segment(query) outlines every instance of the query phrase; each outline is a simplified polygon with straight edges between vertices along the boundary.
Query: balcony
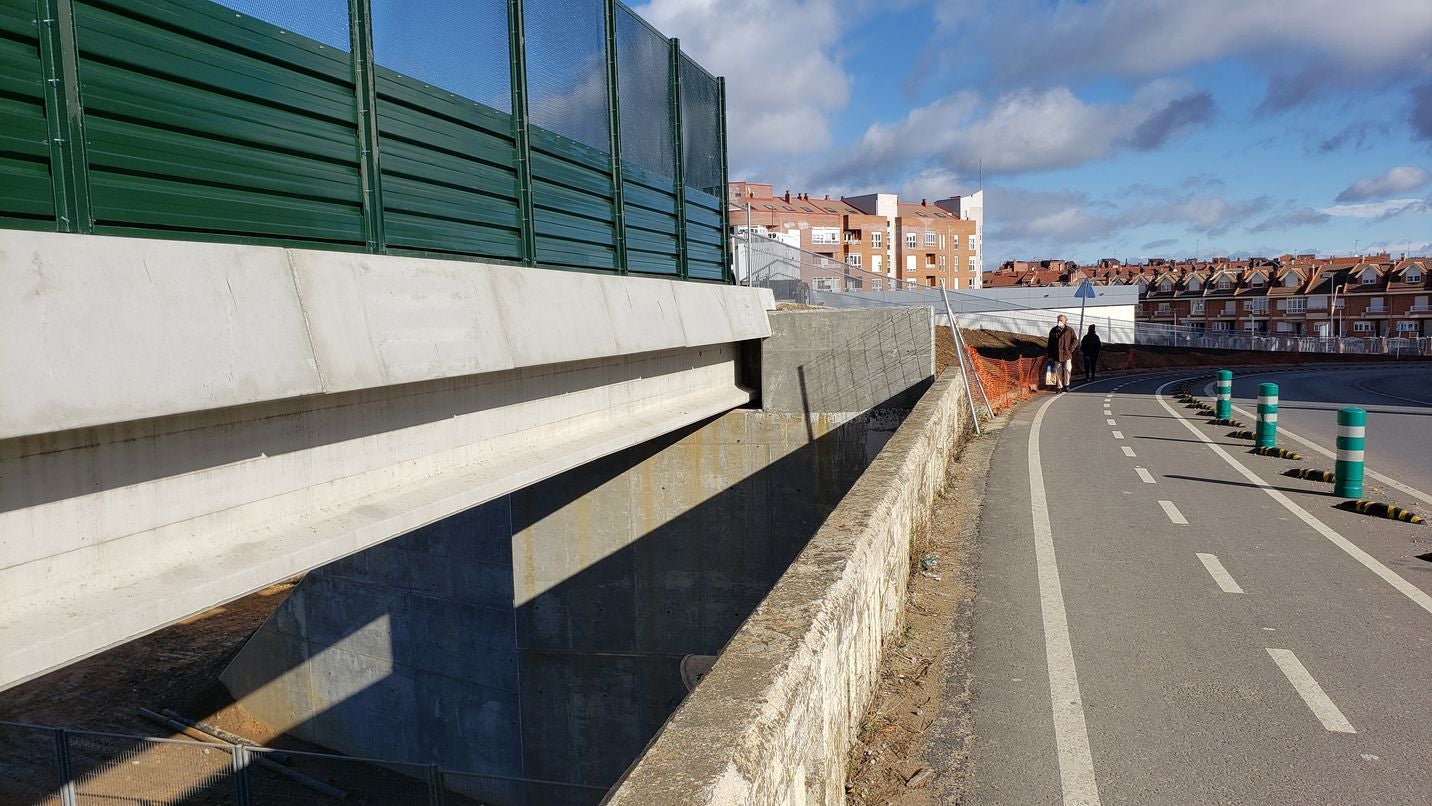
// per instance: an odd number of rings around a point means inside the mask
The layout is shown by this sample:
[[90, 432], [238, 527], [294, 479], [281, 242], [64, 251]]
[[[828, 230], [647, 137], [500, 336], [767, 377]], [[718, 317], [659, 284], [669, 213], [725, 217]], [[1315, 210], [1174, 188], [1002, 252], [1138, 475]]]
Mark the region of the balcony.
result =
[[1427, 303], [1418, 303], [1412, 305], [1407, 312], [1412, 315], [1425, 315], [1432, 314], [1432, 306]]
[[1175, 312], [1171, 309], [1161, 308], [1154, 311], [1153, 318], [1158, 319], [1172, 318], [1175, 316]]

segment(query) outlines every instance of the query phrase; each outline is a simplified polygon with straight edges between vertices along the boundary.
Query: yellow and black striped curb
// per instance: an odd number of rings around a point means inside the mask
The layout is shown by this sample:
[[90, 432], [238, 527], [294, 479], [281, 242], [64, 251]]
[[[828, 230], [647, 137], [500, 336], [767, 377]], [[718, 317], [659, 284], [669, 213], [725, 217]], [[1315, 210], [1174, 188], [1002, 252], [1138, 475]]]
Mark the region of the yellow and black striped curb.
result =
[[1246, 439], [1251, 440], [1256, 438], [1256, 436], [1252, 431], [1246, 430], [1240, 430], [1229, 433], [1229, 437], [1237, 439]]
[[1258, 455], [1280, 458], [1297, 461], [1302, 460], [1301, 454], [1278, 447], [1269, 447], [1263, 446], [1251, 449], [1250, 452]]
[[1298, 478], [1328, 483], [1335, 483], [1335, 473], [1330, 470], [1305, 468], [1295, 468], [1284, 471], [1283, 475]]
[[1423, 517], [1403, 508], [1383, 502], [1366, 499], [1360, 499], [1353, 501], [1347, 501], [1340, 505], [1339, 508], [1364, 514], [1416, 524], [1421, 524], [1425, 522]]

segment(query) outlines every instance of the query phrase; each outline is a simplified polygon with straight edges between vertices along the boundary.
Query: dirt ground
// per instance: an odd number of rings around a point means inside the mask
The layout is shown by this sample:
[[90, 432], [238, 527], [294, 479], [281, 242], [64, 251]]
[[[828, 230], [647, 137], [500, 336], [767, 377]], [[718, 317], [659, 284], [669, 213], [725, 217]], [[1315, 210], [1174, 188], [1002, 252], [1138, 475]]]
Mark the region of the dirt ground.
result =
[[[986, 425], [984, 435], [967, 441], [934, 507], [929, 526], [917, 537], [912, 556], [910, 583], [900, 632], [884, 654], [877, 692], [860, 726], [857, 744], [851, 749], [846, 802], [856, 805], [932, 806], [937, 802], [931, 784], [938, 779], [941, 792], [958, 790], [972, 728], [968, 717], [970, 629], [974, 603], [978, 524], [989, 463], [1004, 416]], [[952, 732], [939, 737], [940, 752], [927, 754], [926, 745], [941, 709], [959, 714]]]

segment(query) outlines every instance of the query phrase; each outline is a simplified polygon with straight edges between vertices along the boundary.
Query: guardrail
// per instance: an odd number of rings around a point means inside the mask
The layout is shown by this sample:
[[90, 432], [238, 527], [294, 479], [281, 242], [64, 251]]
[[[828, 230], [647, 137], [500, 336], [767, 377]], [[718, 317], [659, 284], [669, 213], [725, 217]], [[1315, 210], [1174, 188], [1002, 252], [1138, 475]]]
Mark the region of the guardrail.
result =
[[0, 4], [0, 43], [6, 43], [0, 89], [0, 227], [473, 258], [523, 264], [728, 281], [724, 84], [685, 55], [678, 46], [616, 0], [473, 0], [459, 4], [397, 0], [308, 0], [297, 4], [246, 0], [38, 0]]
[[[86, 803], [174, 803], [255, 806], [280, 803], [311, 804], [350, 802], [403, 806], [546, 803], [597, 804], [607, 789], [568, 783], [450, 771], [431, 765], [238, 745], [77, 730], [0, 721], [0, 757], [5, 759], [6, 774], [0, 782], [0, 802], [25, 806], [68, 806]], [[281, 754], [290, 767], [266, 762]], [[291, 769], [300, 772], [295, 777], [281, 774]]]

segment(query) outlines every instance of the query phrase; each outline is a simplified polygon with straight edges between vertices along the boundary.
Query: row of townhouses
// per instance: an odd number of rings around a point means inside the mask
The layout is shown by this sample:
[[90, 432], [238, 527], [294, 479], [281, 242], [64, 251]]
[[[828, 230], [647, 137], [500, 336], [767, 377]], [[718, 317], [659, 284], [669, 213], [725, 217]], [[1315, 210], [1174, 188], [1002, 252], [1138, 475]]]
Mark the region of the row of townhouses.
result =
[[[901, 201], [896, 194], [879, 193], [835, 199], [802, 193], [775, 195], [771, 184], [737, 181], [728, 185], [728, 209], [734, 234], [767, 237], [861, 270], [864, 290], [913, 285], [967, 289], [980, 287], [984, 273], [982, 259], [983, 191], [967, 196], [915, 203]], [[852, 282], [833, 273], [828, 282]]]
[[1069, 261], [1009, 262], [985, 278], [987, 287], [1077, 285], [1087, 279], [1097, 285], [1138, 285], [1140, 292], [1138, 321], [1181, 326], [1203, 331], [1330, 337], [1432, 337], [1432, 258], [1396, 258], [1383, 254], [1353, 258], [1317, 258], [1308, 254], [1236, 261], [1216, 257], [1212, 262], [1151, 261], [1148, 265], [1123, 265], [1109, 258], [1094, 266], [1079, 266]]

